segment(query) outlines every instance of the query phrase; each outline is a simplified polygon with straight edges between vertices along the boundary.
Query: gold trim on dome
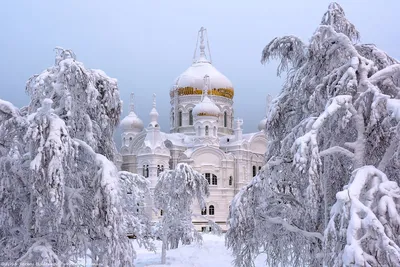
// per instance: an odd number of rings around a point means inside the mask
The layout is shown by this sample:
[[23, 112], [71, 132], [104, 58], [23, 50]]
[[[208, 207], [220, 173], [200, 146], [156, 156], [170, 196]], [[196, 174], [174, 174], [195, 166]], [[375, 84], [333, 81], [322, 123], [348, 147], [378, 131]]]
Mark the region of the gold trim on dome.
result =
[[[211, 95], [213, 95], [225, 97], [231, 99], [233, 99], [234, 95], [234, 89], [232, 88], [217, 88], [219, 89], [213, 88], [212, 90], [208, 90], [208, 94]], [[177, 88], [178, 94], [179, 96], [184, 95], [200, 95], [204, 92], [201, 90], [196, 88], [190, 87], [180, 87], [182, 88]], [[175, 96], [174, 95], [174, 91], [171, 91], [170, 94], [171, 97]]]
[[201, 112], [196, 115], [198, 116], [218, 116], [218, 114], [214, 114], [206, 112]]

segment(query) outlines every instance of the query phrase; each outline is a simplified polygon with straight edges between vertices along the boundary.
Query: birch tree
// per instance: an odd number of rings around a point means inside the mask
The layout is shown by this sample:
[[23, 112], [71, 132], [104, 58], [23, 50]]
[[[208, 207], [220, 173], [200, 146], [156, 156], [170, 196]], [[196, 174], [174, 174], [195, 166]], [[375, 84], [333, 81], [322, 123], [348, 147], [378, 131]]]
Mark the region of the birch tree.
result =
[[[347, 219], [353, 216], [351, 205], [355, 205], [357, 195], [345, 204], [346, 208], [338, 209], [339, 203], [343, 203], [343, 194], [338, 194], [346, 185], [350, 188], [361, 180], [371, 176], [370, 172], [356, 172], [365, 166], [370, 166], [382, 172], [377, 176], [386, 187], [391, 179], [391, 189], [381, 190], [379, 196], [374, 196], [373, 204], [363, 202], [366, 208], [377, 217], [380, 211], [383, 215], [398, 209], [397, 204], [380, 210], [374, 208], [385, 194], [396, 203], [396, 188], [399, 178], [397, 125], [400, 69], [398, 62], [372, 44], [365, 45], [359, 42], [360, 34], [346, 18], [343, 9], [336, 3], [331, 3], [309, 43], [305, 43], [295, 36], [287, 36], [273, 39], [262, 52], [262, 63], [275, 59], [279, 59], [278, 76], [287, 71], [287, 78], [281, 93], [274, 100], [268, 114], [267, 131], [268, 145], [266, 155], [266, 164], [250, 184], [240, 191], [232, 201], [229, 220], [230, 228], [227, 234], [227, 245], [235, 253], [235, 266], [252, 266], [254, 257], [263, 252], [268, 254], [267, 262], [272, 266], [319, 266], [324, 262], [331, 266], [352, 265], [359, 266], [361, 255], [373, 255], [374, 261], [365, 256], [364, 261], [372, 266], [377, 262], [383, 263], [381, 255], [394, 252], [398, 244], [398, 239], [383, 239], [397, 245], [381, 246], [377, 238], [373, 246], [360, 246], [357, 251], [345, 248], [355, 248], [350, 244], [363, 241], [363, 232], [385, 223], [376, 221], [372, 224], [360, 224], [356, 230], [351, 223], [358, 220]], [[397, 256], [386, 258], [386, 264], [397, 265]], [[364, 182], [375, 190], [379, 182]], [[351, 239], [351, 229], [359, 232]], [[349, 183], [351, 177], [361, 177], [354, 181]], [[351, 243], [347, 246], [340, 243], [344, 240]], [[398, 231], [394, 226], [390, 231]], [[337, 262], [334, 257], [342, 257]], [[330, 218], [330, 209], [334, 217]]]
[[177, 248], [179, 243], [188, 244], [194, 241], [201, 241], [202, 237], [197, 231], [192, 223], [192, 214], [191, 207], [195, 198], [202, 210], [206, 207], [205, 197], [209, 197], [209, 190], [208, 183], [202, 174], [194, 170], [188, 165], [183, 163], [179, 163], [174, 170], [169, 170], [161, 173], [154, 191], [154, 199], [155, 207], [163, 211], [163, 214], [160, 227], [161, 231], [162, 247], [162, 264], [166, 264], [166, 250], [173, 248]]
[[76, 61], [75, 56], [71, 50], [57, 49], [56, 64], [30, 79], [27, 84], [27, 90], [31, 97], [31, 102], [28, 107], [18, 109], [8, 102], [0, 99], [0, 202], [0, 264], [14, 263], [23, 266], [29, 263], [44, 266], [63, 266], [67, 264], [75, 264], [89, 256], [93, 264], [108, 266], [132, 266], [135, 255], [132, 242], [127, 239], [128, 228], [133, 229], [137, 235], [140, 244], [152, 249], [152, 243], [144, 237], [149, 227], [149, 220], [143, 212], [137, 211], [137, 204], [141, 205], [143, 197], [148, 191], [148, 185], [144, 180], [127, 173], [119, 172], [113, 162], [115, 147], [112, 136], [119, 119], [121, 102], [119, 98], [116, 80], [109, 77], [102, 71], [85, 69], [82, 63]]
[[52, 100], [54, 104], [54, 111], [60, 118], [64, 120], [68, 128], [72, 138], [77, 138], [84, 141], [94, 148], [95, 152], [103, 155], [113, 161], [116, 150], [115, 144], [113, 138], [113, 133], [118, 125], [122, 108], [122, 104], [119, 95], [117, 80], [107, 76], [103, 71], [95, 69], [88, 69], [84, 67], [83, 63], [77, 61], [73, 51], [58, 47], [55, 49], [56, 53], [55, 65], [48, 68], [40, 74], [32, 76], [26, 83], [26, 91], [32, 99], [28, 107], [28, 113], [35, 112], [41, 105], [43, 99], [48, 98]]

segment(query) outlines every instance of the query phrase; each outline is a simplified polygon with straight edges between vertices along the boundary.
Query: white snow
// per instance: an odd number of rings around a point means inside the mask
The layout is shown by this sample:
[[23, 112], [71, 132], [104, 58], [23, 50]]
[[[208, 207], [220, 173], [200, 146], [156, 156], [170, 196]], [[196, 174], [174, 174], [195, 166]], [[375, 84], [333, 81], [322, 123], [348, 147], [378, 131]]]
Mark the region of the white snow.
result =
[[210, 82], [211, 84], [210, 89], [229, 88], [233, 88], [231, 81], [224, 75], [215, 68], [211, 63], [207, 62], [201, 62], [199, 63], [195, 63], [191, 66], [178, 77], [176, 79], [174, 84], [178, 88], [192, 87], [199, 89], [203, 89], [204, 86], [203, 79], [206, 74], [210, 77]]
[[389, 113], [390, 113], [392, 117], [399, 121], [400, 121], [400, 100], [398, 99], [388, 99], [387, 102], [387, 109]]
[[[161, 265], [161, 241], [156, 241], [157, 252], [155, 253], [139, 247], [135, 241], [134, 247], [137, 253], [137, 258], [134, 263], [136, 267], [154, 266], [161, 267], [169, 266], [170, 267], [229, 267], [233, 266], [232, 262], [233, 258], [230, 251], [226, 249], [224, 235], [218, 236], [210, 234], [202, 234], [203, 238], [203, 244], [199, 245], [195, 244], [180, 246], [176, 249], [170, 250], [167, 253], [167, 265]], [[266, 254], [262, 254], [255, 259], [255, 267], [265, 267]]]
[[202, 101], [193, 108], [193, 116], [200, 116], [203, 114], [211, 115], [215, 116], [219, 116], [219, 115], [221, 112], [217, 105], [213, 103], [211, 99], [206, 95], [205, 95]]
[[142, 131], [144, 127], [143, 121], [138, 117], [134, 111], [130, 111], [130, 113], [126, 117], [121, 120], [120, 124], [123, 130], [123, 131], [128, 132], [132, 131], [138, 133]]

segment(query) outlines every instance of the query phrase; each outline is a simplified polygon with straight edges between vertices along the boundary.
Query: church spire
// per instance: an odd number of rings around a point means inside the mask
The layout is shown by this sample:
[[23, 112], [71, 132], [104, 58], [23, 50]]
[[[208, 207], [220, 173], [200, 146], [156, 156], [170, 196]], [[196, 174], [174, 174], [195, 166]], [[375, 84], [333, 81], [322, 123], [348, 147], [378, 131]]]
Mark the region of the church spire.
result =
[[153, 93], [153, 104], [152, 105], [155, 110], [156, 107], [156, 95], [157, 94]]
[[[193, 58], [193, 63], [200, 62], [206, 62], [211, 63], [211, 54], [209, 46], [208, 37], [206, 28], [203, 27], [202, 26], [198, 32], [198, 36], [195, 50]], [[205, 50], [206, 46], [205, 42], [205, 38], [207, 38], [206, 43], [207, 41], [207, 45], [209, 60], [207, 60], [207, 58]], [[198, 46], [200, 51], [199, 57], [200, 58], [196, 59], [197, 49]], [[199, 43], [199, 38], [200, 40], [200, 46]]]
[[152, 109], [150, 113], [151, 124], [154, 126], [158, 124], [157, 122], [159, 114], [158, 113], [156, 109], [156, 95], [157, 94], [153, 93], [153, 98]]
[[204, 32], [207, 30], [203, 27], [201, 27], [200, 31], [199, 29], [200, 39], [200, 59], [206, 58], [205, 53], [204, 35]]
[[209, 76], [206, 74], [203, 79], [204, 83], [203, 92], [202, 101], [206, 96], [208, 97], [209, 81]]
[[130, 112], [134, 112], [134, 94], [133, 91], [130, 95]]

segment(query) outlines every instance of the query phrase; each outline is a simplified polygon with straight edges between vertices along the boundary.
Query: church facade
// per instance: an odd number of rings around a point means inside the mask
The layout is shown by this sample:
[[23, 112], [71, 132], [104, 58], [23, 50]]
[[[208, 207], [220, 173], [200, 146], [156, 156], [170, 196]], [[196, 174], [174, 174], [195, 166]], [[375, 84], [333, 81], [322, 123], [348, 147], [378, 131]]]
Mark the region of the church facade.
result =
[[[209, 183], [210, 193], [205, 210], [201, 211], [197, 203], [193, 208], [193, 214], [203, 215], [192, 218], [197, 230], [206, 230], [207, 222], [204, 217], [211, 219], [217, 223], [226, 231], [226, 221], [228, 216], [230, 203], [234, 196], [262, 168], [267, 141], [264, 133], [265, 123], [265, 118], [259, 123], [257, 132], [249, 133], [243, 133], [242, 126], [243, 120], [234, 118], [234, 109], [233, 105], [234, 89], [231, 81], [216, 69], [206, 54], [206, 30], [202, 27], [199, 32], [199, 42], [196, 46], [199, 50], [199, 55], [193, 60], [193, 64], [174, 81], [170, 91], [170, 129], [163, 133], [158, 122], [158, 114], [155, 95], [153, 95], [153, 107], [150, 113], [149, 122], [145, 128], [143, 122], [134, 112], [133, 95], [131, 97], [130, 113], [121, 122], [122, 132], [122, 146], [120, 152], [122, 156], [122, 162], [121, 169], [129, 172], [141, 174], [149, 179], [153, 189], [156, 184], [159, 174], [165, 170], [173, 169], [179, 163], [186, 163], [190, 165], [196, 170], [204, 174]], [[152, 216], [155, 220], [161, 216], [161, 210], [158, 216]]]

